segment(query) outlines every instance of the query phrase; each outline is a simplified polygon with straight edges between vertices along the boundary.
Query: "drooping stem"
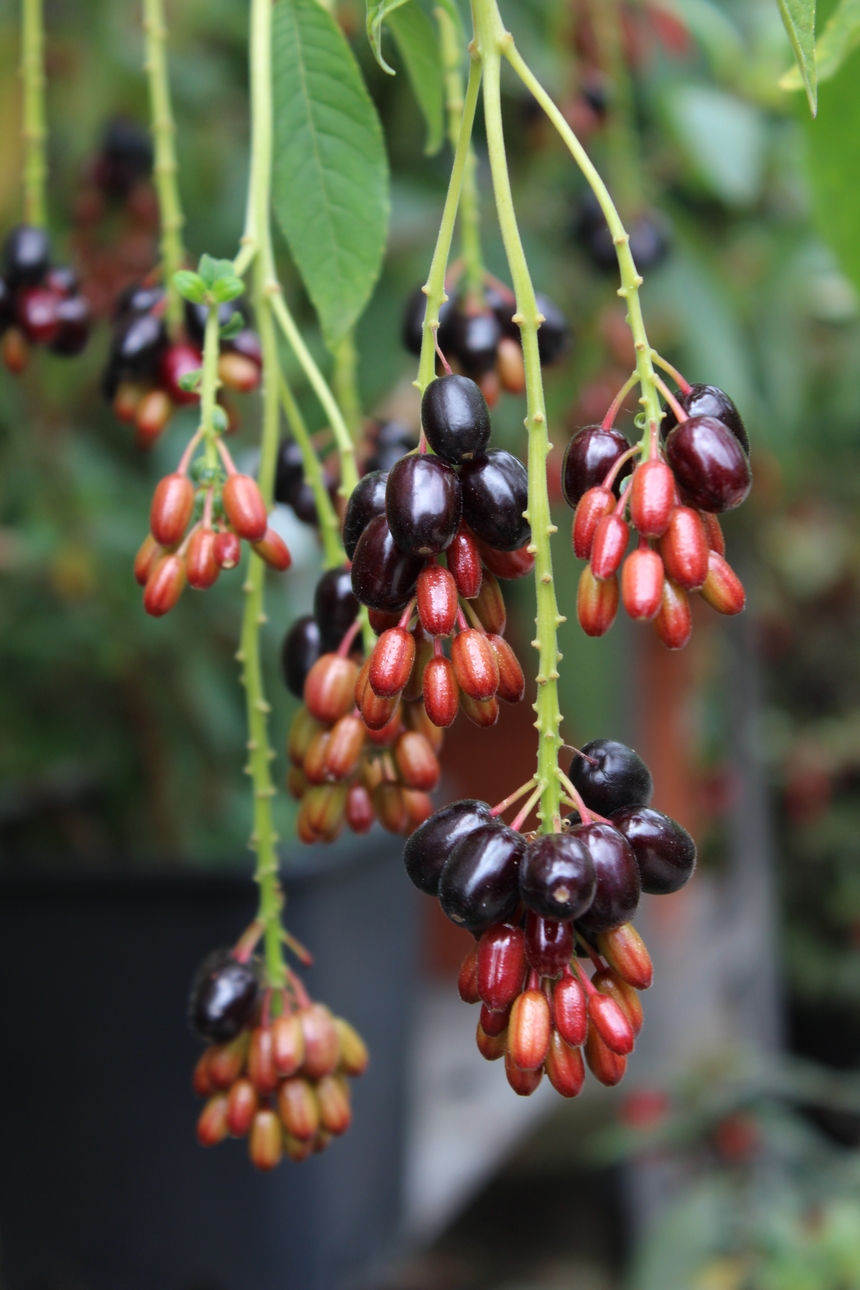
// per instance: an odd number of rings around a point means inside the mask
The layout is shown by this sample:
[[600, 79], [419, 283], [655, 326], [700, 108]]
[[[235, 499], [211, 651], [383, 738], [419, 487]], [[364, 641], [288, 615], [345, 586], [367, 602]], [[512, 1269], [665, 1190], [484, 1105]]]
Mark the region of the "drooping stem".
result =
[[589, 13], [597, 44], [600, 69], [608, 78], [612, 88], [604, 131], [607, 147], [607, 174], [620, 206], [627, 216], [636, 213], [642, 199], [642, 177], [635, 137], [633, 90], [623, 47], [623, 24], [618, 0], [590, 0]]
[[143, 0], [144, 13], [143, 24], [146, 41], [145, 70], [148, 76], [152, 133], [155, 153], [153, 175], [159, 201], [161, 266], [167, 297], [166, 318], [171, 327], [181, 326], [183, 302], [173, 282], [173, 275], [183, 267], [185, 256], [182, 235], [184, 220], [177, 183], [178, 170], [174, 146], [175, 127], [173, 117], [166, 53], [166, 29], [162, 0]]
[[323, 544], [324, 567], [328, 569], [343, 564], [345, 556], [340, 537], [340, 523], [327, 488], [322, 465], [314, 449], [304, 418], [286, 379], [281, 372], [280, 377], [280, 398], [287, 421], [301, 452], [305, 477], [313, 491]]
[[217, 391], [220, 384], [218, 376], [218, 361], [220, 349], [218, 311], [217, 306], [210, 306], [205, 327], [202, 376], [200, 389], [201, 429], [205, 439], [206, 465], [211, 469], [217, 467], [218, 459], [214, 418]]
[[530, 549], [534, 554], [537, 610], [535, 645], [539, 654], [535, 711], [539, 739], [537, 777], [543, 787], [538, 811], [542, 832], [559, 831], [561, 824], [561, 788], [557, 774], [561, 716], [558, 697], [558, 661], [557, 627], [564, 621], [558, 610], [553, 577], [550, 538], [556, 529], [551, 520], [545, 465], [550, 451], [538, 343], [539, 313], [515, 215], [506, 158], [500, 95], [500, 54], [511, 37], [506, 33], [494, 0], [473, 0], [475, 42], [483, 64], [485, 128], [498, 218], [516, 297], [515, 321], [520, 328], [526, 375], [528, 450], [528, 517], [532, 533]]
[[333, 391], [354, 443], [361, 433], [362, 423], [361, 403], [358, 388], [358, 357], [352, 328], [343, 337], [334, 351]]
[[[483, 259], [480, 236], [480, 210], [475, 152], [470, 140], [464, 167], [459, 211], [462, 253], [466, 268], [466, 282], [470, 297], [479, 304], [483, 303], [484, 295]], [[449, 142], [456, 152], [464, 107], [464, 92], [462, 66], [463, 56], [459, 29], [445, 9], [439, 6], [434, 12], [439, 29], [444, 73]]]
[[23, 216], [25, 224], [42, 228], [47, 220], [45, 190], [47, 168], [45, 153], [46, 148], [44, 46], [44, 33], [42, 0], [22, 0], [21, 27], [21, 75], [23, 87], [22, 121], [23, 159]]
[[440, 308], [447, 298], [445, 291], [445, 276], [468, 156], [481, 78], [481, 63], [475, 59], [471, 64], [460, 127], [449, 185], [428, 278], [423, 290], [427, 298], [418, 375], [416, 386], [422, 393], [435, 375], [435, 340]]

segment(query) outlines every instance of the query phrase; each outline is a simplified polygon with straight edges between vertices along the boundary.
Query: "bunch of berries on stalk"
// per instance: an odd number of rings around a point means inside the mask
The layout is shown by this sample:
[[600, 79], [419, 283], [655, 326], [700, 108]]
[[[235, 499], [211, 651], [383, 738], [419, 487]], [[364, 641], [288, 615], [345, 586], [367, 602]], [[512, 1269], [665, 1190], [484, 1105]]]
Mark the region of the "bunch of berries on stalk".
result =
[[[166, 296], [162, 286], [141, 284], [127, 289], [119, 298], [113, 322], [108, 361], [101, 386], [119, 421], [135, 425], [138, 447], [150, 448], [165, 429], [177, 406], [197, 403], [203, 341], [207, 312], [205, 304], [184, 300], [184, 333], [172, 339], [165, 322]], [[218, 366], [219, 384], [236, 392], [251, 392], [260, 383], [261, 353], [258, 335], [248, 327], [243, 302], [232, 300], [219, 305], [221, 349]]]
[[332, 1138], [346, 1132], [351, 1121], [349, 1078], [363, 1074], [368, 1062], [367, 1049], [357, 1032], [343, 1019], [334, 1017], [326, 1006], [311, 1001], [299, 977], [288, 968], [286, 987], [276, 990], [260, 987], [260, 968], [244, 938], [236, 949], [216, 951], [203, 962], [193, 983], [189, 1003], [189, 1022], [196, 1035], [209, 1043], [195, 1067], [193, 1089], [207, 1100], [198, 1120], [197, 1135], [201, 1146], [215, 1146], [227, 1137], [247, 1137], [251, 1162], [262, 1171], [272, 1170], [285, 1155], [298, 1162], [327, 1147]]
[[[677, 398], [669, 394], [661, 435], [655, 423], [651, 426], [647, 457], [634, 466], [632, 460], [638, 452], [613, 425], [618, 399], [602, 424], [578, 430], [567, 446], [562, 467], [562, 488], [568, 504], [575, 509], [571, 538], [576, 556], [589, 561], [581, 575], [577, 595], [577, 614], [581, 626], [589, 636], [602, 636], [613, 624], [620, 601], [634, 620], [652, 621], [659, 637], [670, 650], [684, 648], [693, 630], [689, 594], [697, 591], [711, 607], [724, 614], [738, 614], [746, 605], [743, 585], [725, 558], [725, 542], [717, 514], [736, 508], [748, 495], [752, 482], [747, 431], [731, 398], [715, 386], [684, 384]], [[631, 527], [639, 534], [637, 547], [627, 555]]]
[[50, 239], [45, 228], [21, 225], [9, 232], [3, 247], [3, 275], [0, 279], [0, 351], [6, 369], [15, 374], [22, 372], [28, 363], [30, 346], [43, 346], [59, 356], [74, 357], [83, 350], [89, 337], [91, 313], [88, 301], [79, 291], [77, 276], [71, 268], [50, 265]]
[[[498, 279], [486, 273], [482, 292], [477, 295], [466, 286], [458, 287], [457, 280], [463, 269], [453, 268], [446, 281], [446, 288], [451, 294], [439, 311], [438, 344], [456, 371], [473, 378], [479, 385], [490, 407], [498, 400], [500, 390], [520, 395], [525, 389], [525, 372], [519, 325], [512, 320], [517, 310], [514, 292]], [[538, 292], [536, 303], [543, 320], [537, 337], [542, 366], [554, 364], [568, 352], [573, 342], [571, 330], [563, 312], [546, 296]], [[402, 327], [403, 344], [410, 353], [420, 356], [426, 304], [423, 288], [417, 288], [407, 300]]]
[[[693, 874], [696, 845], [680, 824], [649, 806], [654, 786], [647, 765], [632, 749], [615, 741], [597, 739], [575, 754], [565, 784], [578, 806], [559, 832], [523, 835], [519, 830], [532, 808], [533, 795], [510, 827], [499, 817], [508, 804], [533, 789], [533, 782], [495, 808], [474, 800], [458, 801], [434, 814], [408, 841], [403, 855], [408, 875], [419, 889], [437, 898], [445, 915], [477, 938], [462, 964], [458, 988], [464, 1001], [482, 1005], [476, 1035], [479, 1051], [488, 1060], [504, 1059], [508, 1082], [519, 1095], [531, 1095], [545, 1072], [558, 1093], [574, 1098], [584, 1085], [585, 1063], [600, 1082], [612, 1086], [620, 1081], [643, 1021], [639, 992], [651, 986], [652, 968], [648, 951], [632, 924], [642, 893], [666, 894], [679, 890]], [[595, 970], [591, 977], [584, 968], [589, 959]]]
[[190, 441], [176, 471], [162, 478], [155, 489], [150, 510], [150, 531], [139, 549], [133, 566], [137, 583], [144, 588], [143, 602], [146, 613], [159, 618], [175, 607], [186, 584], [201, 591], [213, 585], [222, 571], [234, 568], [241, 558], [241, 540], [247, 541], [261, 558], [278, 571], [289, 569], [292, 557], [282, 538], [269, 526], [266, 505], [255, 479], [238, 472], [220, 437], [214, 440], [223, 466], [210, 467], [203, 456], [192, 464], [192, 456], [204, 433], [199, 430]]

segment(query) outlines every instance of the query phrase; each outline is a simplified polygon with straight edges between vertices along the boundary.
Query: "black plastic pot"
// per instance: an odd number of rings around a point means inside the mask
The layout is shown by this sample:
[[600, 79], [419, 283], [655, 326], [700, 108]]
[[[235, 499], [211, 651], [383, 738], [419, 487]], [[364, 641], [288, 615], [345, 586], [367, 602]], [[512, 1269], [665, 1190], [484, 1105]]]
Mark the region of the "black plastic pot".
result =
[[0, 1022], [6, 1055], [0, 1066], [0, 1102], [4, 1109], [0, 1159], [0, 1243], [3, 1290], [336, 1290], [364, 1282], [396, 1238], [400, 1217], [408, 1018], [415, 953], [415, 895], [400, 862], [402, 842], [377, 833], [330, 849], [306, 851], [284, 871], [290, 929], [314, 951], [318, 965], [303, 974], [309, 990], [356, 1024], [371, 1047], [371, 1068], [354, 1086], [354, 1123], [347, 1136], [301, 1166], [286, 1161], [270, 1176], [257, 1175], [246, 1158], [246, 1143], [229, 1141], [210, 1151], [197, 1146], [194, 1129], [200, 1105], [188, 1083], [200, 1047], [185, 1027], [186, 992], [195, 965], [211, 947], [230, 943], [253, 916], [257, 891], [249, 877], [196, 875], [0, 880]]

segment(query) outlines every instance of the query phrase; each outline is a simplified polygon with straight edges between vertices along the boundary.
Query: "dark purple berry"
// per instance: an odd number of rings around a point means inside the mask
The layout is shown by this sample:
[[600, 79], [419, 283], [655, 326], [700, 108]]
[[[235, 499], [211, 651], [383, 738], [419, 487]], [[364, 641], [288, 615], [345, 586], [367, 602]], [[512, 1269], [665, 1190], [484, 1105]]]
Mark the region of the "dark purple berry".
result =
[[[191, 339], [202, 346], [205, 338], [205, 329], [209, 310], [205, 304], [198, 304], [185, 300], [184, 307], [186, 328]], [[218, 316], [219, 326], [227, 326], [235, 312], [239, 312], [247, 322], [248, 309], [245, 299], [241, 297], [218, 305]]]
[[739, 441], [721, 421], [707, 416], [694, 416], [675, 427], [668, 436], [665, 447], [667, 460], [685, 497], [701, 510], [719, 513], [735, 508], [743, 502], [750, 490], [752, 478], [748, 459]]
[[126, 375], [145, 376], [154, 375], [162, 354], [168, 343], [167, 332], [162, 318], [150, 313], [133, 313], [121, 321], [115, 329], [110, 352]]
[[[630, 445], [625, 436], [615, 429], [605, 429], [598, 425], [582, 428], [571, 438], [566, 447], [561, 472], [562, 491], [569, 506], [574, 509], [586, 491], [601, 484], [619, 457], [629, 450]], [[622, 467], [615, 480], [615, 490], [617, 494], [619, 481], [631, 473], [633, 465], [632, 459]]]
[[632, 920], [637, 910], [641, 891], [641, 881], [634, 853], [626, 839], [613, 825], [594, 822], [576, 827], [574, 833], [585, 845], [593, 858], [596, 874], [596, 886], [594, 898], [588, 911], [579, 921], [586, 932], [597, 933], [608, 931]]
[[26, 285], [36, 285], [42, 280], [49, 266], [50, 254], [50, 240], [46, 229], [21, 224], [8, 234], [3, 247], [3, 253], [5, 277], [8, 285], [14, 289]]
[[648, 807], [629, 807], [612, 815], [612, 823], [625, 837], [633, 850], [639, 870], [643, 892], [650, 894], [669, 894], [682, 888], [692, 875], [696, 864], [696, 846], [694, 840], [684, 828], [669, 816]]
[[224, 1043], [234, 1039], [251, 1020], [255, 1011], [259, 987], [257, 974], [253, 964], [237, 962], [229, 950], [223, 949], [211, 953], [199, 967], [191, 987], [188, 1009], [189, 1022], [193, 1031], [201, 1038], [216, 1043]]
[[343, 542], [347, 558], [352, 559], [360, 536], [372, 519], [385, 513], [385, 493], [388, 474], [378, 471], [372, 471], [361, 479], [350, 496], [343, 523]]
[[6, 282], [4, 278], [0, 277], [0, 335], [15, 321], [15, 303], [14, 294]]
[[[574, 225], [574, 234], [595, 266], [603, 272], [614, 273], [618, 271], [617, 255], [611, 234], [596, 198], [590, 192], [583, 202]], [[664, 218], [657, 212], [651, 211], [640, 215], [626, 223], [631, 253], [638, 269], [642, 271], [655, 267], [666, 257], [671, 247], [668, 226]]]
[[117, 300], [114, 315], [117, 319], [129, 314], [147, 314], [157, 305], [164, 299], [164, 289], [160, 286], [145, 286], [141, 284], [133, 284], [122, 292]]
[[493, 822], [489, 807], [485, 802], [469, 799], [455, 802], [434, 813], [408, 838], [404, 850], [404, 861], [408, 876], [416, 887], [430, 895], [437, 896], [441, 871], [457, 843], [471, 831]]
[[31, 343], [48, 345], [55, 340], [59, 332], [58, 307], [61, 301], [54, 293], [38, 286], [31, 286], [18, 290], [16, 300], [17, 320], [26, 337]]
[[[415, 356], [420, 356], [423, 337], [423, 328], [427, 299], [422, 288], [418, 287], [410, 294], [405, 305], [402, 326], [402, 339], [404, 347]], [[445, 325], [454, 308], [455, 299], [453, 298], [442, 304], [439, 314], [440, 331], [439, 336], [440, 346], [444, 351], [443, 338]]]
[[545, 317], [538, 331], [538, 348], [542, 364], [550, 365], [559, 360], [571, 347], [573, 338], [567, 319], [560, 309], [549, 297], [542, 293], [536, 293], [537, 311]]
[[[723, 423], [738, 440], [748, 456], [750, 451], [749, 437], [745, 425], [737, 408], [730, 396], [716, 386], [704, 384], [695, 384], [685, 393], [678, 391], [675, 396], [676, 400], [689, 417], [707, 416]], [[678, 423], [672, 407], [667, 405], [661, 427], [661, 432], [664, 438]]]
[[318, 523], [318, 515], [315, 496], [312, 487], [307, 481], [303, 481], [292, 500], [292, 508], [298, 519], [305, 524], [316, 527]]
[[464, 464], [459, 475], [463, 498], [463, 517], [477, 536], [497, 550], [514, 551], [525, 545], [531, 539], [531, 529], [523, 514], [528, 507], [528, 476], [525, 466], [512, 454], [503, 450], [492, 450], [484, 455]]
[[57, 308], [57, 317], [59, 325], [58, 333], [50, 345], [52, 352], [67, 357], [77, 356], [85, 347], [89, 336], [91, 317], [91, 312], [87, 299], [80, 295], [73, 295], [59, 301]]
[[315, 589], [314, 602], [314, 616], [320, 629], [323, 652], [335, 651], [357, 616], [359, 606], [352, 588], [350, 569], [344, 567], [327, 570], [320, 578]]
[[78, 275], [71, 266], [63, 265], [49, 268], [45, 276], [43, 284], [47, 289], [62, 297], [70, 297], [78, 294], [79, 284]]
[[518, 867], [527, 845], [522, 835], [494, 820], [471, 830], [457, 843], [443, 867], [439, 882], [438, 896], [442, 910], [451, 921], [472, 931], [477, 931], [507, 919], [514, 913], [519, 902]]
[[478, 376], [492, 369], [496, 365], [498, 344], [503, 335], [497, 317], [489, 309], [473, 314], [463, 309], [456, 309], [446, 319], [444, 335], [440, 340], [440, 347], [449, 359], [456, 359], [466, 374]]
[[453, 539], [459, 525], [462, 511], [460, 483], [452, 467], [436, 456], [413, 454], [403, 458], [391, 468], [386, 487], [386, 518], [393, 538], [402, 551], [421, 556], [436, 554], [446, 549]]
[[418, 446], [418, 440], [412, 429], [396, 421], [382, 423], [377, 427], [373, 435], [374, 449], [366, 464], [366, 470], [387, 473], [396, 462]]
[[484, 453], [489, 443], [492, 428], [489, 410], [484, 396], [478, 385], [468, 377], [452, 374], [437, 378], [428, 385], [422, 398], [421, 411], [422, 422], [427, 440], [434, 453], [453, 465], [459, 465]]
[[418, 576], [425, 563], [424, 558], [403, 552], [395, 543], [385, 517], [381, 515], [372, 520], [362, 533], [354, 552], [351, 575], [353, 591], [360, 602], [370, 608], [388, 612], [402, 608], [415, 592]]
[[572, 924], [568, 921], [560, 921], [542, 917], [530, 910], [526, 915], [525, 944], [526, 955], [529, 963], [540, 975], [555, 978], [559, 977], [570, 962], [574, 951], [574, 936]]
[[513, 316], [516, 312], [516, 301], [513, 293], [496, 286], [491, 283], [485, 287], [485, 299], [487, 304], [493, 311], [501, 328], [503, 336], [520, 341], [520, 330], [518, 325], [513, 322]]
[[295, 440], [286, 437], [280, 444], [276, 464], [274, 495], [275, 502], [285, 505], [292, 505], [304, 481], [304, 466], [301, 450]]
[[627, 806], [647, 806], [653, 794], [653, 782], [649, 769], [641, 757], [632, 749], [618, 741], [599, 739], [586, 744], [582, 751], [584, 755], [574, 754], [568, 774], [574, 786], [581, 795], [587, 807], [604, 816], [608, 816]]
[[105, 130], [101, 151], [95, 161], [93, 175], [96, 184], [112, 197], [124, 198], [136, 182], [146, 179], [152, 171], [153, 159], [153, 149], [149, 132], [135, 121], [125, 117], [116, 117], [109, 121]]
[[594, 897], [596, 877], [592, 858], [582, 841], [570, 833], [540, 835], [530, 844], [520, 867], [520, 893], [523, 901], [529, 909], [545, 918], [563, 921], [576, 919], [585, 913]]
[[303, 698], [304, 683], [308, 673], [323, 651], [319, 626], [313, 616], [309, 615], [298, 619], [292, 625], [283, 642], [281, 654], [281, 663], [283, 679], [288, 690], [299, 699]]

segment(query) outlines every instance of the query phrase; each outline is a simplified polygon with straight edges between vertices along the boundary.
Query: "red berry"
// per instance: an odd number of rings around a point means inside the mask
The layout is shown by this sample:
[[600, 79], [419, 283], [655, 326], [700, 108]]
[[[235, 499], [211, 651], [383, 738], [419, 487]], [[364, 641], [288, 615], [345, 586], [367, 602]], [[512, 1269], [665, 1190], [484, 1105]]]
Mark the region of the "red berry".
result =
[[369, 831], [373, 824], [375, 818], [371, 799], [365, 787], [359, 783], [350, 786], [347, 797], [346, 817], [347, 823], [351, 831], [357, 834], [363, 834]]
[[260, 1094], [267, 1095], [273, 1092], [277, 1086], [278, 1076], [274, 1064], [271, 1026], [261, 1025], [252, 1030], [247, 1065], [248, 1077]]
[[429, 819], [433, 812], [433, 803], [428, 793], [423, 791], [407, 788], [401, 788], [401, 795], [406, 809], [407, 819], [406, 834], [410, 835]]
[[366, 727], [360, 717], [349, 713], [338, 720], [331, 730], [325, 753], [323, 768], [325, 779], [332, 781], [338, 781], [348, 779], [357, 768], [366, 737]]
[[228, 1131], [227, 1117], [228, 1099], [224, 1093], [219, 1093], [212, 1097], [203, 1108], [197, 1123], [197, 1138], [200, 1145], [208, 1147], [216, 1145], [226, 1138]]
[[451, 572], [439, 564], [429, 564], [422, 570], [417, 583], [417, 600], [418, 614], [424, 630], [432, 637], [445, 637], [451, 634], [456, 620], [458, 601], [457, 585]]
[[667, 648], [675, 650], [683, 648], [689, 640], [692, 633], [692, 617], [688, 598], [686, 592], [667, 577], [663, 581], [661, 606], [654, 620], [654, 627], [661, 640]]
[[449, 659], [441, 655], [433, 658], [426, 665], [423, 678], [423, 702], [426, 713], [433, 725], [444, 729], [452, 724], [458, 712], [460, 701], [460, 694], [453, 666]]
[[155, 490], [150, 509], [150, 527], [152, 535], [161, 546], [170, 547], [177, 545], [182, 539], [194, 509], [195, 495], [194, 485], [188, 477], [177, 472], [161, 478]]
[[574, 975], [565, 976], [555, 984], [553, 995], [553, 1002], [555, 1026], [566, 1042], [574, 1047], [580, 1047], [585, 1041], [588, 1022], [586, 996], [581, 984]]
[[308, 1081], [300, 1077], [294, 1077], [281, 1081], [277, 1093], [277, 1106], [279, 1116], [285, 1130], [294, 1138], [302, 1142], [309, 1141], [315, 1137], [319, 1128], [319, 1109], [313, 1088]]
[[5, 366], [10, 373], [17, 375], [24, 371], [29, 360], [29, 349], [26, 338], [20, 329], [16, 327], [11, 327], [5, 331], [2, 337], [2, 359]]
[[594, 637], [602, 636], [610, 629], [616, 617], [619, 598], [619, 588], [617, 576], [605, 581], [599, 581], [595, 578], [590, 565], [586, 565], [580, 576], [577, 594], [577, 618], [585, 634]]
[[292, 556], [286, 544], [277, 532], [268, 526], [261, 541], [253, 543], [253, 549], [269, 566], [281, 572], [288, 570], [292, 563]]
[[641, 937], [630, 922], [596, 937], [599, 951], [622, 980], [637, 990], [649, 989], [653, 979], [653, 967], [649, 953]]
[[744, 609], [746, 600], [744, 587], [740, 580], [723, 557], [713, 550], [709, 554], [707, 576], [701, 588], [702, 598], [719, 613], [730, 615], [738, 614]]
[[709, 548], [724, 556], [726, 547], [723, 532], [718, 517], [710, 512], [698, 511], [705, 528]]
[[686, 590], [697, 590], [702, 587], [708, 572], [708, 537], [700, 513], [690, 507], [678, 506], [672, 510], [666, 531], [660, 542], [660, 550], [667, 575], [675, 583]]
[[512, 1089], [520, 1096], [529, 1096], [534, 1093], [541, 1081], [543, 1072], [542, 1066], [536, 1070], [522, 1070], [513, 1062], [509, 1048], [505, 1050], [505, 1071], [508, 1082]]
[[503, 336], [498, 342], [497, 351], [497, 371], [502, 388], [507, 392], [514, 394], [522, 394], [525, 389], [525, 365], [521, 346], [512, 338]]
[[157, 543], [152, 535], [148, 533], [136, 555], [133, 568], [135, 579], [140, 586], [145, 586], [151, 572], [155, 564], [165, 553], [162, 547]]
[[597, 1080], [607, 1086], [615, 1086], [620, 1082], [626, 1071], [626, 1057], [615, 1053], [604, 1042], [594, 1026], [590, 1025], [585, 1046], [585, 1055], [588, 1066]]
[[160, 383], [175, 404], [191, 404], [199, 401], [199, 393], [186, 391], [179, 384], [180, 378], [201, 368], [202, 364], [202, 355], [199, 349], [186, 343], [179, 343], [169, 347], [162, 356], [159, 371]]
[[629, 527], [620, 515], [612, 514], [601, 518], [596, 527], [591, 552], [590, 564], [594, 577], [602, 581], [610, 579], [617, 573], [626, 550], [629, 538]]
[[56, 339], [60, 329], [59, 307], [60, 298], [55, 292], [34, 285], [19, 292], [16, 307], [18, 322], [28, 341], [33, 344], [47, 345]]
[[340, 1050], [340, 1043], [337, 1030], [330, 1010], [322, 1004], [315, 1003], [301, 1010], [298, 1014], [304, 1039], [305, 1054], [303, 1068], [303, 1072], [308, 1078], [317, 1079], [334, 1071], [338, 1062]]
[[242, 1137], [248, 1133], [258, 1108], [258, 1094], [253, 1084], [248, 1078], [240, 1078], [231, 1087], [228, 1094], [227, 1117], [228, 1130], [231, 1136]]
[[404, 798], [398, 785], [391, 783], [381, 783], [374, 789], [373, 796], [374, 807], [378, 820], [387, 831], [397, 834], [402, 833], [406, 830], [408, 819]]
[[[481, 1008], [479, 1025], [484, 1034], [488, 1037], [494, 1038], [506, 1034], [510, 1017], [511, 1005], [507, 1005], [504, 1010], [492, 1010], [484, 1002]], [[521, 987], [521, 981], [516, 992], [518, 994]]]
[[585, 1078], [584, 1062], [580, 1048], [567, 1043], [558, 1030], [554, 1029], [551, 1036], [550, 1045], [546, 1060], [546, 1073], [552, 1085], [562, 1096], [570, 1098], [576, 1097], [582, 1089]]
[[283, 1153], [282, 1128], [276, 1113], [272, 1109], [265, 1108], [258, 1110], [254, 1117], [249, 1136], [249, 1156], [256, 1169], [266, 1172], [276, 1167], [280, 1162]]
[[487, 1035], [479, 1021], [476, 1030], [476, 1041], [478, 1049], [485, 1060], [492, 1061], [497, 1060], [505, 1056], [507, 1043], [507, 1028], [497, 1035]]
[[328, 725], [333, 724], [352, 709], [354, 692], [358, 673], [357, 665], [351, 660], [329, 652], [318, 659], [311, 669], [305, 681], [304, 698], [307, 709], [315, 719]]
[[503, 552], [489, 546], [478, 538], [479, 549], [484, 566], [498, 578], [505, 580], [515, 580], [531, 574], [534, 568], [535, 558], [530, 542], [513, 551]]
[[144, 393], [137, 403], [133, 417], [137, 432], [138, 446], [145, 449], [150, 447], [161, 436], [173, 413], [173, 404], [166, 392], [160, 389], [155, 389]]
[[322, 1126], [328, 1132], [335, 1135], [342, 1135], [349, 1127], [352, 1119], [348, 1083], [343, 1076], [331, 1074], [320, 1079], [315, 1090], [319, 1108]]
[[368, 681], [373, 693], [379, 698], [390, 699], [400, 694], [409, 680], [416, 654], [416, 639], [406, 628], [397, 626], [384, 631], [377, 641], [370, 659]]
[[222, 503], [231, 527], [238, 536], [252, 543], [260, 542], [266, 535], [268, 523], [265, 503], [256, 482], [250, 476], [234, 473], [228, 477], [224, 484], [222, 492]]
[[165, 615], [176, 605], [184, 588], [186, 579], [184, 562], [177, 554], [163, 555], [153, 566], [145, 587], [143, 601], [145, 611], [152, 616], [157, 617]]
[[481, 997], [478, 987], [478, 966], [479, 942], [475, 941], [470, 947], [466, 954], [460, 967], [458, 979], [458, 989], [460, 997], [464, 1003], [473, 1004], [481, 1002]]
[[508, 1029], [508, 1053], [513, 1064], [523, 1071], [537, 1071], [543, 1064], [548, 1052], [551, 1029], [551, 1016], [549, 1004], [544, 994], [538, 989], [528, 989], [517, 997], [512, 1006]]
[[508, 703], [517, 703], [523, 699], [525, 692], [525, 680], [522, 668], [511, 646], [500, 635], [489, 635], [487, 638], [496, 656], [499, 668], [499, 683], [497, 691], [497, 698]]
[[498, 700], [495, 696], [487, 700], [476, 700], [463, 691], [460, 697], [460, 705], [465, 716], [475, 724], [482, 728], [489, 728], [495, 725], [499, 718], [499, 705]]
[[119, 383], [112, 405], [114, 414], [121, 422], [131, 424], [135, 422], [137, 412], [142, 400], [147, 392], [145, 386], [129, 381]]
[[206, 589], [215, 583], [221, 571], [215, 556], [216, 535], [212, 529], [199, 528], [191, 535], [186, 552], [186, 561], [187, 579], [190, 586], [196, 589]]
[[642, 537], [659, 537], [665, 532], [674, 503], [675, 493], [675, 481], [671, 470], [663, 461], [651, 460], [640, 463], [634, 472], [629, 493], [631, 521]]
[[304, 1038], [300, 1020], [296, 1013], [280, 1015], [271, 1024], [272, 1040], [272, 1057], [275, 1070], [280, 1077], [291, 1077], [302, 1067], [305, 1053]]
[[505, 924], [499, 924], [486, 930], [479, 939], [477, 953], [477, 990], [480, 998], [487, 1008], [497, 1013], [503, 1013], [510, 1007], [522, 988], [526, 964], [525, 955], [525, 938], [521, 928]]
[[216, 534], [214, 549], [215, 558], [220, 568], [228, 570], [234, 568], [239, 562], [241, 555], [241, 547], [239, 539], [234, 532], [224, 531]]
[[663, 560], [656, 552], [647, 547], [640, 547], [629, 555], [622, 566], [621, 591], [622, 601], [629, 616], [635, 620], [650, 620], [656, 616], [661, 607], [664, 576]]
[[600, 487], [595, 487], [588, 490], [582, 497], [577, 505], [572, 524], [572, 544], [575, 555], [581, 559], [588, 559], [591, 553], [597, 526], [600, 521], [614, 511], [615, 501], [611, 490]]
[[752, 480], [749, 461], [739, 441], [721, 421], [709, 416], [693, 416], [678, 425], [670, 432], [665, 445], [666, 456], [682, 491], [698, 508], [710, 512], [723, 512], [740, 505], [749, 493]]
[[494, 696], [498, 688], [500, 676], [496, 655], [485, 635], [475, 629], [470, 628], [460, 632], [455, 638], [452, 645], [452, 662], [458, 684], [465, 695], [479, 701], [488, 700]]
[[402, 733], [398, 738], [394, 747], [394, 757], [396, 766], [401, 779], [407, 788], [428, 793], [437, 787], [440, 775], [439, 763], [431, 746], [423, 734], [409, 730]]
[[633, 1051], [634, 1041], [633, 1030], [624, 1012], [614, 999], [595, 990], [588, 998], [589, 1025], [593, 1026], [605, 1044], [615, 1053], [621, 1056], [626, 1056]]
[[218, 376], [223, 385], [238, 392], [249, 392], [257, 388], [260, 382], [260, 365], [250, 358], [244, 355], [228, 351], [220, 355], [218, 365]]
[[525, 947], [529, 963], [542, 976], [558, 978], [568, 966], [574, 951], [573, 929], [571, 923], [545, 918], [529, 910], [526, 917], [526, 936]]
[[480, 591], [473, 603], [473, 607], [481, 624], [486, 632], [503, 636], [506, 625], [506, 607], [500, 586], [494, 574], [490, 570], [485, 570]]
[[610, 969], [600, 969], [592, 979], [592, 983], [599, 992], [613, 999], [625, 1015], [632, 1028], [634, 1036], [640, 1033], [643, 1022], [643, 1011], [641, 1001], [636, 990], [623, 981]]
[[446, 552], [447, 566], [454, 578], [459, 594], [465, 599], [473, 599], [479, 592], [482, 580], [481, 554], [477, 539], [465, 527], [461, 525]]

